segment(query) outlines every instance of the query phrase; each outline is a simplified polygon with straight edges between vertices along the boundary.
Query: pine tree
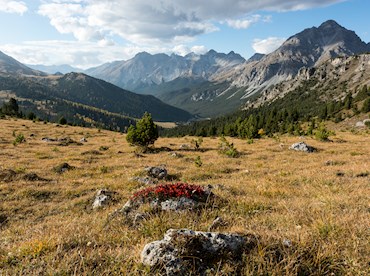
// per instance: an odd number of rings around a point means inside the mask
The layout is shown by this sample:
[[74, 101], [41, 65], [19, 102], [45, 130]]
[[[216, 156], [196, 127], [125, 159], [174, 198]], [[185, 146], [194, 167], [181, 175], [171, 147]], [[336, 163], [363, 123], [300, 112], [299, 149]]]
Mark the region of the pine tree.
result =
[[128, 142], [132, 145], [147, 147], [155, 142], [158, 138], [158, 131], [157, 127], [154, 123], [150, 114], [146, 112], [141, 119], [137, 122], [136, 126], [131, 125], [128, 130], [126, 138], [127, 142]]

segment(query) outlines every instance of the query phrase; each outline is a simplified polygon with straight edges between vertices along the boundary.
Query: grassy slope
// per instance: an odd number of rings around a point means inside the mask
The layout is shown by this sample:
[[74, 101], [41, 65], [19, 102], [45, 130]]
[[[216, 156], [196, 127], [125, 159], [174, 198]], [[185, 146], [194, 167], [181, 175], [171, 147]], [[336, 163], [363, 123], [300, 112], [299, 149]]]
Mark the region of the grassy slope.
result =
[[[127, 145], [124, 134], [67, 126], [59, 127], [52, 125], [12, 119], [0, 121], [0, 169], [12, 169], [22, 172], [36, 172], [39, 176], [52, 179], [52, 182], [30, 182], [19, 180], [8, 183], [0, 182], [0, 214], [8, 216], [8, 222], [0, 226], [0, 275], [25, 274], [75, 274], [83, 275], [120, 274], [141, 275], [148, 273], [148, 269], [140, 265], [140, 253], [145, 243], [162, 238], [166, 229], [183, 227], [205, 231], [217, 214], [227, 221], [228, 225], [217, 230], [229, 232], [250, 232], [259, 235], [260, 246], [244, 258], [243, 275], [267, 273], [281, 275], [296, 275], [296, 263], [305, 263], [311, 274], [323, 274], [329, 270], [336, 274], [365, 275], [368, 267], [369, 246], [367, 242], [369, 225], [368, 193], [369, 189], [369, 177], [355, 177], [361, 173], [369, 172], [370, 138], [368, 133], [338, 132], [331, 143], [319, 142], [310, 138], [305, 138], [308, 144], [317, 147], [320, 151], [314, 154], [292, 153], [287, 146], [300, 139], [292, 137], [281, 137], [279, 141], [271, 139], [261, 139], [250, 145], [243, 140], [229, 139], [243, 155], [237, 159], [230, 159], [217, 153], [218, 139], [205, 138], [202, 147], [209, 149], [203, 152], [181, 151], [186, 157], [177, 159], [164, 152], [145, 155], [144, 159], [134, 157], [132, 148]], [[177, 175], [180, 180], [202, 185], [211, 184], [222, 184], [226, 188], [215, 190], [216, 194], [227, 200], [226, 204], [196, 213], [164, 213], [152, 216], [137, 228], [130, 228], [117, 219], [111, 220], [106, 226], [108, 215], [121, 206], [139, 186], [128, 179], [141, 171], [144, 166], [166, 164], [170, 174]], [[122, 200], [104, 210], [92, 211], [90, 205], [97, 189], [105, 187], [118, 192]], [[69, 136], [77, 141], [85, 135], [89, 141], [82, 146], [62, 147], [40, 141], [43, 136], [56, 137]], [[176, 151], [182, 143], [190, 143], [191, 137], [178, 139], [158, 139], [156, 146], [168, 146]], [[51, 168], [65, 161], [78, 168], [59, 176]], [[13, 131], [24, 134], [28, 142], [13, 147]], [[110, 147], [99, 156], [80, 155], [86, 150], [98, 150], [101, 145]], [[291, 240], [294, 245], [291, 250], [277, 246], [285, 239]], [[221, 265], [220, 272], [234, 274], [232, 264]], [[201, 168], [195, 167], [193, 159], [199, 155], [204, 163]], [[327, 160], [335, 161], [332, 166], [324, 165]], [[344, 177], [337, 176], [337, 172], [344, 172]], [[32, 132], [36, 137], [29, 137]]]

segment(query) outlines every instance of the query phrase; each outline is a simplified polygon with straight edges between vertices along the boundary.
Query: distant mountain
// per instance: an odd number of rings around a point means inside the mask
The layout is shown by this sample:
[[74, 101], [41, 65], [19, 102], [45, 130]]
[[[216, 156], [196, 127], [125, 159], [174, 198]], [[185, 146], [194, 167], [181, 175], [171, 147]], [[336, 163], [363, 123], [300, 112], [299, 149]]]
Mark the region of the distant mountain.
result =
[[89, 121], [93, 120], [98, 123], [104, 121], [105, 125], [110, 125], [109, 117], [115, 118], [121, 122], [121, 127], [126, 125], [135, 118], [139, 118], [146, 112], [151, 113], [154, 120], [161, 121], [186, 121], [192, 118], [192, 115], [185, 111], [175, 107], [169, 106], [153, 96], [145, 95], [140, 95], [124, 90], [110, 83], [89, 76], [81, 73], [70, 73], [63, 75], [45, 75], [44, 73], [28, 68], [14, 59], [3, 54], [1, 57], [0, 78], [0, 93], [3, 97], [16, 97], [29, 110], [36, 113], [50, 116], [55, 119], [59, 116], [68, 114], [69, 118], [80, 121], [82, 117]]
[[28, 67], [9, 56], [0, 51], [0, 72], [4, 73], [5, 74], [17, 74], [28, 75], [41, 76], [45, 76], [46, 74], [37, 70], [34, 70]]
[[247, 61], [242, 64], [214, 74], [208, 79], [208, 83], [203, 83], [199, 86], [189, 86], [178, 89], [159, 95], [159, 98], [172, 105], [184, 108], [190, 112], [199, 112], [199, 116], [212, 117], [231, 112], [237, 109], [246, 102], [267, 90], [273, 85], [293, 79], [302, 67], [307, 68], [320, 65], [329, 59], [341, 56], [349, 56], [366, 52], [370, 52], [369, 44], [364, 43], [353, 31], [348, 30], [331, 20], [325, 22], [318, 27], [313, 27], [305, 30], [287, 39], [276, 51], [264, 56], [257, 56], [254, 61]]
[[[343, 100], [351, 92], [354, 96], [364, 86], [370, 86], [370, 53], [344, 57], [338, 57], [327, 60], [319, 65], [310, 68], [302, 67], [293, 79], [275, 85], [266, 90], [255, 100], [247, 102], [244, 108], [257, 107], [271, 103], [277, 100], [282, 99], [287, 102], [291, 102], [291, 106], [298, 106], [298, 104], [291, 101], [298, 101], [307, 106], [300, 109], [314, 109], [315, 107], [311, 105], [305, 104], [305, 100], [310, 97], [314, 98], [315, 105], [335, 100], [336, 101]], [[303, 87], [305, 91], [299, 95]]]
[[261, 60], [265, 55], [265, 54], [256, 53], [245, 62], [248, 63], [249, 63]]
[[118, 61], [86, 70], [87, 74], [107, 81], [126, 89], [136, 92], [155, 94], [160, 89], [156, 89], [156, 86], [181, 78], [200, 79], [205, 81], [209, 79], [214, 75], [225, 71], [245, 62], [245, 59], [238, 54], [231, 52], [228, 54], [218, 53], [213, 50], [211, 50], [203, 55], [198, 55], [191, 53], [184, 57], [177, 55], [156, 54], [154, 55], [144, 52], [138, 54], [133, 58], [127, 61]]
[[312, 67], [320, 64], [331, 58], [339, 56], [348, 56], [363, 53], [370, 51], [369, 46], [365, 43], [352, 31], [350, 31], [341, 26], [332, 19], [321, 24], [318, 28], [314, 27], [305, 30], [287, 39], [282, 46], [272, 53], [263, 57], [257, 64], [250, 64], [246, 63], [240, 71], [236, 72], [229, 72], [224, 76], [219, 76], [218, 80], [233, 78], [232, 85], [239, 87], [246, 87], [246, 92], [243, 96], [244, 99], [268, 86], [293, 78], [298, 72], [301, 67]]
[[46, 66], [48, 65], [30, 65], [28, 64], [27, 66], [33, 69], [48, 73], [49, 74], [53, 74], [60, 73], [64, 74], [74, 72], [83, 72], [84, 70], [65, 64], [61, 65], [52, 65]]

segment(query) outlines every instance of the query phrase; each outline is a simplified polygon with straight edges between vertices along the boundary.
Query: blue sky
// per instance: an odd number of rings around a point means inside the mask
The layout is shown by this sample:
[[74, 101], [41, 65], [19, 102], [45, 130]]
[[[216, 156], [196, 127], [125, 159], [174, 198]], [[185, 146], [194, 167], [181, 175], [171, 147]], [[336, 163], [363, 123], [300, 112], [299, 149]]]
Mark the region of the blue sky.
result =
[[185, 55], [190, 52], [203, 53], [211, 49], [226, 53], [234, 51], [247, 58], [257, 52], [268, 53], [274, 50], [288, 37], [309, 27], [316, 26], [329, 19], [333, 19], [346, 28], [355, 31], [364, 42], [370, 42], [369, 16], [370, 0], [304, 0], [210, 0], [206, 1], [192, 0], [74, 0], [36, 0], [30, 1], [0, 0], [0, 50], [24, 63], [49, 65], [56, 64], [69, 64], [81, 68], [85, 68], [116, 60], [127, 60], [139, 52], [146, 51], [153, 54], [161, 52]]

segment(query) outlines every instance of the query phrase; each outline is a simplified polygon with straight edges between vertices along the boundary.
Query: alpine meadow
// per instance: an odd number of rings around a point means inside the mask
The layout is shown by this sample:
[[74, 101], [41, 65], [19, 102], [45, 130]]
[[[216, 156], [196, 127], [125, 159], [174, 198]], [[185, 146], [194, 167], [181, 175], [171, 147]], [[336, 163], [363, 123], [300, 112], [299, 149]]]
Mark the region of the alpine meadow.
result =
[[278, 0], [246, 1], [242, 0], [216, 1], [102, 1], [47, 0], [33, 1], [3, 0], [0, 4], [0, 22], [7, 27], [0, 30], [0, 275], [348, 275], [369, 275], [370, 237], [370, 39], [367, 16], [370, 4], [360, 0], [284, 1]]

